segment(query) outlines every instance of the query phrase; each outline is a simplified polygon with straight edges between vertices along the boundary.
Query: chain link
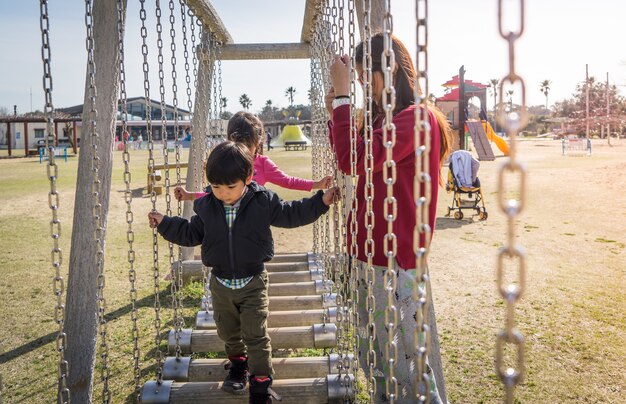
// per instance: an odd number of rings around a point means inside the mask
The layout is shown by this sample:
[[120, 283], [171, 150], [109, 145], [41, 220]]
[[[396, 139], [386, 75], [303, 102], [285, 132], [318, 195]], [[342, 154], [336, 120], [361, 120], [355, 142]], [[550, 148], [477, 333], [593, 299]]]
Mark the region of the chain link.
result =
[[109, 403], [111, 399], [108, 383], [110, 375], [108, 364], [107, 323], [105, 318], [106, 302], [104, 295], [105, 282], [104, 263], [104, 233], [101, 198], [100, 161], [98, 150], [100, 140], [97, 128], [97, 121], [98, 115], [96, 105], [97, 90], [95, 81], [96, 67], [94, 57], [93, 7], [92, 0], [85, 0], [85, 22], [87, 34], [86, 43], [86, 48], [88, 55], [88, 66], [87, 70], [88, 78], [88, 92], [89, 102], [88, 121], [91, 126], [91, 146], [92, 162], [91, 166], [93, 179], [92, 188], [93, 204], [93, 216], [95, 224], [94, 232], [97, 251], [95, 257], [98, 274], [98, 292], [97, 296], [98, 318], [98, 332], [100, 336], [101, 378], [103, 384], [102, 398], [104, 403]]
[[416, 157], [415, 164], [414, 191], [416, 223], [414, 233], [414, 241], [413, 245], [416, 258], [416, 266], [417, 272], [413, 290], [413, 297], [418, 304], [414, 334], [414, 341], [418, 355], [417, 362], [417, 396], [418, 402], [430, 402], [430, 377], [427, 372], [427, 360], [430, 349], [429, 309], [430, 299], [428, 295], [430, 278], [428, 273], [427, 262], [432, 231], [429, 222], [429, 209], [432, 195], [430, 165], [431, 131], [427, 106], [428, 82], [428, 0], [417, 0], [416, 5], [416, 69], [415, 102], [416, 106], [415, 111], [414, 144]]
[[384, 78], [384, 88], [382, 96], [383, 109], [385, 113], [385, 123], [383, 129], [383, 143], [386, 150], [386, 159], [383, 169], [386, 187], [386, 196], [384, 200], [384, 215], [387, 222], [387, 232], [384, 238], [385, 255], [387, 256], [387, 269], [384, 273], [383, 280], [387, 295], [387, 303], [385, 311], [385, 321], [388, 340], [385, 347], [385, 358], [387, 362], [388, 370], [386, 374], [386, 394], [389, 401], [393, 404], [398, 396], [398, 382], [395, 376], [395, 365], [397, 361], [397, 345], [395, 336], [397, 321], [397, 309], [394, 302], [397, 285], [397, 274], [395, 268], [395, 260], [397, 253], [397, 238], [393, 230], [394, 223], [397, 217], [397, 201], [394, 195], [394, 185], [397, 179], [396, 164], [393, 158], [393, 151], [396, 141], [396, 127], [393, 121], [393, 113], [395, 109], [396, 93], [393, 84], [393, 73], [395, 69], [395, 54], [392, 41], [393, 27], [393, 21], [391, 13], [391, 1], [387, 0], [384, 5], [386, 10], [383, 19], [383, 30], [384, 50], [381, 56], [381, 62]]
[[[144, 75], [144, 95], [146, 106], [146, 123], [148, 142], [147, 140], [148, 154], [148, 171], [154, 173], [154, 143], [153, 139], [150, 92], [148, 53], [146, 19], [145, 0], [140, 0], [140, 14], [141, 26], [140, 31], [142, 39], [143, 71]], [[156, 347], [155, 351], [157, 384], [161, 385], [162, 381], [163, 353], [161, 349], [162, 336], [161, 335], [161, 323], [160, 284], [158, 238], [158, 234], [156, 228], [152, 228], [152, 244], [153, 248], [152, 255], [153, 279], [154, 285], [153, 285], [155, 300], [154, 304], [155, 316], [155, 341]], [[150, 180], [150, 199], [152, 211], [156, 211], [156, 202], [157, 198], [155, 190], [155, 180], [153, 175]]]
[[363, 40], [364, 48], [362, 64], [364, 68], [364, 92], [365, 96], [364, 121], [365, 163], [364, 165], [365, 179], [364, 197], [366, 205], [365, 226], [366, 230], [365, 253], [367, 259], [365, 280], [367, 289], [366, 308], [368, 314], [366, 331], [368, 344], [367, 358], [368, 372], [369, 376], [367, 381], [370, 400], [375, 400], [376, 390], [375, 370], [376, 366], [376, 328], [374, 320], [374, 314], [376, 307], [376, 300], [374, 294], [375, 271], [372, 261], [375, 251], [375, 246], [373, 238], [373, 229], [375, 224], [373, 210], [374, 189], [372, 180], [373, 168], [373, 152], [372, 148], [373, 126], [372, 60], [371, 53], [371, 0], [363, 0], [363, 29], [364, 35]]
[[135, 260], [133, 220], [132, 201], [129, 141], [123, 134], [127, 132], [127, 99], [125, 70], [124, 43], [126, 4], [124, 0], [117, 0], [118, 55], [119, 59], [119, 94], [121, 110], [121, 136], [124, 146], [122, 157], [124, 165], [124, 172], [123, 176], [125, 185], [124, 198], [126, 205], [126, 220], [128, 227], [126, 233], [128, 248], [128, 253], [127, 258], [129, 265], [129, 269], [128, 276], [130, 284], [130, 290], [129, 295], [131, 303], [132, 336], [133, 340], [133, 372], [135, 384], [135, 396], [138, 402], [141, 400], [141, 356], [139, 346], [139, 330], [137, 322], [138, 318], [138, 313], [136, 305], [137, 299], [137, 291], [136, 284], [137, 278], [136, 271], [134, 267]]
[[[67, 380], [69, 376], [69, 366], [64, 354], [67, 348], [67, 336], [64, 330], [65, 320], [65, 304], [63, 298], [65, 287], [65, 282], [61, 272], [63, 257], [59, 244], [61, 233], [61, 222], [58, 216], [60, 197], [57, 189], [58, 167], [55, 160], [54, 143], [54, 110], [52, 98], [51, 50], [49, 38], [49, 20], [47, 0], [41, 0], [40, 5], [40, 25], [42, 41], [41, 53], [43, 65], [43, 87], [45, 98], [44, 112], [46, 116], [46, 124], [47, 135], [45, 139], [45, 146], [48, 153], [48, 162], [46, 169], [50, 187], [48, 194], [48, 205], [51, 211], [50, 233], [53, 243], [51, 254], [51, 263], [55, 273], [52, 282], [53, 290], [56, 300], [54, 311], [54, 318], [58, 328], [56, 340], [56, 347], [59, 355], [57, 364], [58, 378], [58, 393], [57, 400], [62, 403], [70, 403], [70, 391], [67, 387]], [[2, 400], [1, 395], [2, 383], [0, 375], [0, 403]]]
[[[360, 347], [359, 338], [356, 337], [356, 327], [360, 322], [357, 306], [359, 300], [357, 291], [357, 276], [358, 272], [357, 263], [358, 250], [357, 243], [357, 234], [358, 224], [357, 220], [358, 200], [356, 197], [356, 192], [358, 180], [356, 163], [358, 158], [356, 148], [358, 132], [357, 133], [356, 116], [357, 111], [356, 102], [357, 76], [355, 68], [356, 64], [356, 39], [355, 35], [356, 29], [356, 7], [355, 0], [348, 0], [348, 15], [349, 21], [348, 28], [349, 54], [351, 62], [350, 69], [350, 180], [352, 195], [350, 203], [350, 218], [349, 229], [350, 233], [349, 260], [350, 281], [349, 296], [350, 300], [352, 335], [352, 352], [355, 353], [359, 351]], [[357, 375], [359, 364], [355, 354], [352, 366], [352, 372], [355, 380], [357, 379]]]
[[[500, 82], [500, 107], [498, 111], [498, 119], [509, 136], [509, 160], [502, 165], [498, 173], [497, 190], [500, 208], [507, 218], [507, 237], [505, 246], [500, 249], [497, 256], [496, 276], [497, 288], [501, 297], [506, 302], [505, 327], [497, 335], [496, 342], [495, 365], [497, 373], [505, 389], [506, 403], [514, 403], [514, 388], [523, 381], [525, 372], [524, 355], [524, 335], [516, 328], [515, 313], [515, 308], [525, 290], [526, 266], [524, 249], [514, 241], [517, 233], [516, 220], [524, 208], [526, 195], [526, 169], [517, 159], [517, 137], [520, 130], [525, 126], [527, 121], [525, 87], [524, 79], [515, 72], [515, 42], [523, 35], [525, 16], [524, 12], [525, 4], [524, 0], [519, 0], [520, 10], [520, 23], [517, 31], [504, 29], [503, 2], [498, 0], [498, 26], [500, 34], [508, 43], [509, 72]], [[517, 81], [521, 87], [521, 94], [522, 102], [520, 111], [504, 111], [503, 88], [504, 84], [514, 85]], [[504, 273], [505, 259], [517, 261], [517, 283], [513, 282], [505, 285]], [[505, 367], [505, 349], [506, 345], [512, 345], [516, 351], [517, 359], [514, 367]], [[519, 189], [507, 192], [504, 178], [507, 174], [518, 176]], [[512, 194], [518, 197], [507, 199]]]

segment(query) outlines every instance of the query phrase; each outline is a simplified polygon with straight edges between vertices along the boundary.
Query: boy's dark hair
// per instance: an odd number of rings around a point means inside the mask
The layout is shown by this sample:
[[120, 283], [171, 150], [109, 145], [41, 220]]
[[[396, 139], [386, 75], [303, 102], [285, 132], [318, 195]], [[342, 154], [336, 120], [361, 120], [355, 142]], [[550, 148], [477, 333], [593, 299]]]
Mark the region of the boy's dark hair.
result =
[[206, 175], [209, 183], [215, 185], [229, 185], [237, 183], [240, 179], [244, 184], [253, 171], [253, 159], [243, 145], [230, 141], [226, 141], [217, 145], [209, 155], [206, 165]]
[[264, 130], [262, 121], [255, 115], [251, 113], [243, 111], [239, 111], [230, 118], [227, 128], [227, 136], [228, 140], [246, 145], [248, 148], [253, 149], [263, 142]]

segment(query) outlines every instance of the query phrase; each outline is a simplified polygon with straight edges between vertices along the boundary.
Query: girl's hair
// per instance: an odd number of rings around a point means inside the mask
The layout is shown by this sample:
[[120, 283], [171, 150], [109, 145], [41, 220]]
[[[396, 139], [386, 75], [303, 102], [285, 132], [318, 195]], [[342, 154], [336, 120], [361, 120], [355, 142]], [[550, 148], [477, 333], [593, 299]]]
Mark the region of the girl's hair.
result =
[[263, 123], [257, 116], [251, 113], [243, 111], [239, 111], [230, 118], [227, 128], [227, 139], [231, 141], [245, 145], [252, 150], [256, 148], [257, 152], [262, 150], [262, 146], [264, 133]]
[[[415, 104], [414, 91], [414, 86], [418, 85], [416, 79], [416, 74], [413, 62], [408, 51], [401, 41], [396, 37], [392, 35], [392, 46], [395, 56], [395, 60], [396, 70], [393, 74], [393, 83], [396, 93], [396, 102], [393, 115]], [[434, 113], [440, 128], [440, 170], [451, 149], [451, 130], [448, 122], [444, 114], [435, 105], [429, 105], [428, 109]], [[384, 51], [384, 37], [382, 32], [372, 34], [371, 46], [372, 72], [383, 72], [381, 57]], [[383, 106], [378, 104], [383, 100], [373, 100], [373, 104], [374, 120], [383, 113]], [[362, 64], [364, 48], [364, 44], [360, 43], [356, 48], [355, 55], [356, 63]], [[358, 126], [360, 131], [364, 127], [361, 112]], [[440, 183], [444, 183], [442, 181], [440, 175]]]
[[253, 160], [249, 153], [242, 144], [230, 141], [226, 141], [219, 144], [213, 149], [208, 157], [205, 170], [207, 178], [210, 184], [215, 185], [229, 185], [237, 183], [240, 180], [244, 182], [253, 174]]

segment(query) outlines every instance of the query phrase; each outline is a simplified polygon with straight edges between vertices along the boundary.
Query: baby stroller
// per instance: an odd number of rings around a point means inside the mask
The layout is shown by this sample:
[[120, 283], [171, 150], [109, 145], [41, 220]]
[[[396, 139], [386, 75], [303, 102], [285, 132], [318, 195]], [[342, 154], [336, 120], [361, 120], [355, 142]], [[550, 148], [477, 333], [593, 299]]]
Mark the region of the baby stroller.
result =
[[462, 150], [458, 150], [451, 154], [449, 160], [449, 167], [448, 180], [446, 186], [448, 193], [453, 192], [452, 206], [448, 206], [448, 218], [453, 210], [454, 212], [454, 218], [460, 220], [464, 218], [463, 210], [471, 210], [476, 212], [480, 220], [486, 220], [488, 216], [484, 203], [480, 182], [477, 174], [480, 164], [469, 152]]

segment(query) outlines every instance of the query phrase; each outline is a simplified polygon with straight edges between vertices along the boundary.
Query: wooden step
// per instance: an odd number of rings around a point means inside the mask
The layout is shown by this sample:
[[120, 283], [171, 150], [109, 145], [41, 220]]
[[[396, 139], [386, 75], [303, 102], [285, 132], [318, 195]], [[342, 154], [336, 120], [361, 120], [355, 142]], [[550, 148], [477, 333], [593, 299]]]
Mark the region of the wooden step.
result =
[[[188, 260], [186, 261], [177, 261], [172, 264], [172, 271], [176, 272], [182, 266], [183, 274], [182, 272], [183, 282], [186, 284], [191, 281], [202, 281], [204, 274], [205, 268], [200, 260]], [[265, 263], [265, 267], [269, 274], [276, 272], [313, 271], [314, 272], [318, 272], [322, 269], [314, 262], [304, 261], [302, 262], [271, 262]], [[207, 273], [210, 273], [210, 268], [206, 267]]]
[[[299, 310], [314, 309], [337, 306], [337, 295], [334, 293], [326, 293], [328, 294], [317, 295], [295, 296], [269, 296], [269, 310], [272, 311]], [[206, 302], [205, 298], [202, 298], [201, 308], [211, 310], [212, 306], [209, 301], [208, 307], [206, 307]]]
[[[325, 322], [336, 323], [337, 315], [337, 307], [328, 307], [330, 308], [303, 310], [275, 311], [270, 311], [268, 318], [268, 326], [275, 327], [308, 326]], [[216, 327], [212, 311], [201, 310], [197, 313], [195, 329], [215, 329]]]
[[[167, 357], [163, 366], [163, 380], [171, 380], [179, 382], [222, 382], [228, 373], [224, 366], [229, 363], [229, 359], [192, 359], [188, 357]], [[315, 378], [338, 373], [338, 366], [340, 362], [339, 354], [331, 354], [327, 356], [310, 357], [272, 358], [272, 364], [275, 372], [274, 379], [308, 378]], [[351, 363], [355, 358], [350, 354], [343, 360]]]
[[[274, 381], [272, 388], [283, 397], [281, 404], [311, 404], [330, 403], [334, 404], [343, 403], [345, 398], [352, 402], [354, 401], [354, 391], [352, 387], [355, 383], [352, 375], [328, 375], [324, 377], [293, 379], [279, 379]], [[212, 403], [247, 403], [247, 395], [234, 395], [221, 390], [221, 382], [185, 382], [181, 383], [169, 381], [165, 381], [159, 386], [156, 381], [150, 381], [144, 384], [142, 391], [142, 402], [146, 404], [167, 403], [185, 404]], [[349, 380], [346, 384], [346, 376]]]
[[[336, 346], [336, 336], [337, 328], [335, 324], [329, 323], [325, 325], [317, 324], [310, 326], [286, 327], [268, 328], [268, 332], [271, 339], [271, 344], [273, 349], [311, 348], [330, 348]], [[216, 330], [199, 330], [183, 329], [179, 335], [179, 341], [181, 352], [185, 354], [195, 352], [222, 352], [224, 349], [224, 343], [219, 338]], [[175, 330], [170, 330], [168, 338], [168, 345], [170, 352], [175, 352], [176, 344], [176, 339]]]

